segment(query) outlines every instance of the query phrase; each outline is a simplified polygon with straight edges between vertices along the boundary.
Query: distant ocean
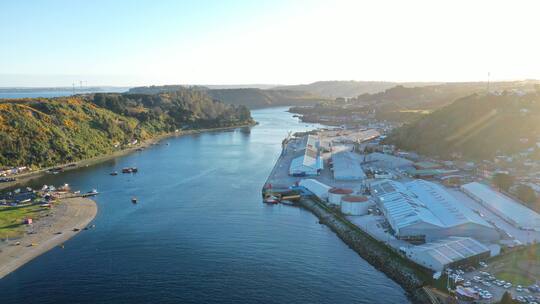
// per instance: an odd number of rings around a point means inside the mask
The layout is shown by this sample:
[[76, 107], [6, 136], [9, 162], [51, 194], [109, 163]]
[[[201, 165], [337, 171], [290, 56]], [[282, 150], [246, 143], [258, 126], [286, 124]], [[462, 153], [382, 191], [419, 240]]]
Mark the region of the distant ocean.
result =
[[[39, 98], [37, 97], [47, 98], [67, 96], [73, 95], [73, 90], [42, 90], [44, 91], [36, 90], [27, 90], [29, 91], [21, 90], [16, 90], [12, 91], [8, 90], [0, 90], [0, 99], [13, 98]], [[112, 92], [119, 93], [127, 90], [123, 88], [114, 89], [105, 91], [99, 91], [100, 92]], [[75, 91], [75, 95], [76, 94], [94, 93], [98, 91], [90, 91]]]

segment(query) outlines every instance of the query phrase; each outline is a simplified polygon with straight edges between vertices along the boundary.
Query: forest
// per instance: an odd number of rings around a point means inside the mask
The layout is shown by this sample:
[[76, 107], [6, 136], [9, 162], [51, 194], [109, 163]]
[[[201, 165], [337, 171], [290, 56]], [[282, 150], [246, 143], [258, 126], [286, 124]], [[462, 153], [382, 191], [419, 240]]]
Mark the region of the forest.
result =
[[250, 112], [245, 106], [235, 106], [222, 103], [213, 99], [204, 92], [184, 88], [177, 91], [153, 95], [139, 94], [123, 94], [101, 93], [54, 98], [14, 99], [0, 100], [0, 167], [29, 166], [36, 168], [52, 166], [103, 155], [123, 148], [135, 139], [139, 141], [178, 130], [185, 130], [240, 126], [253, 123]]

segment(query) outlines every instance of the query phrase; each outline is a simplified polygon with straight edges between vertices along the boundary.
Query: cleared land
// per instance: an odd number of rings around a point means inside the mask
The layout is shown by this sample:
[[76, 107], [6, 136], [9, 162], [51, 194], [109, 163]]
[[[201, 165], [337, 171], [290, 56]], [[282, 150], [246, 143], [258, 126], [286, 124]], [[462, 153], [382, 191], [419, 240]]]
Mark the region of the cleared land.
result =
[[540, 276], [540, 245], [533, 245], [521, 250], [509, 253], [500, 257], [491, 262], [490, 270], [497, 278], [514, 283], [514, 285], [519, 284], [519, 285], [528, 286], [535, 283]]
[[47, 215], [50, 213], [50, 209], [41, 207], [37, 205], [31, 205], [12, 207], [8, 206], [4, 206], [0, 207], [0, 238], [5, 239], [16, 238], [22, 236], [28, 226], [24, 224], [24, 220], [28, 218], [36, 219]]
[[[83, 198], [70, 198], [61, 200], [53, 209], [49, 215], [43, 217], [34, 223], [32, 227], [34, 233], [30, 234], [24, 234], [20, 239], [14, 240], [8, 242], [0, 243], [0, 278], [2, 278], [31, 260], [36, 257], [57, 246], [61, 245], [69, 239], [78, 233], [93, 220], [97, 213], [97, 206], [95, 202], [89, 199]], [[81, 230], [74, 231], [74, 227]]]

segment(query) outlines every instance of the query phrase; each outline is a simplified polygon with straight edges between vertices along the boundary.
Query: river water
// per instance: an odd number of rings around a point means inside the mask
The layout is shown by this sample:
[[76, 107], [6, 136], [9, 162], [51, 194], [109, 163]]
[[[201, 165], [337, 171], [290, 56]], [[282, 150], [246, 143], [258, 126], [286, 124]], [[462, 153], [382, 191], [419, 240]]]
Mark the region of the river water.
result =
[[[316, 126], [300, 123], [282, 108], [254, 110], [251, 114], [260, 124], [252, 128], [207, 133], [162, 140], [160, 145], [97, 165], [42, 178], [35, 185], [69, 183], [73, 188], [85, 191], [95, 188], [102, 193], [95, 199], [99, 207], [94, 229], [83, 231], [66, 243], [64, 249], [56, 248], [42, 255], [0, 281], [0, 303], [273, 303], [408, 303], [403, 289], [371, 266], [350, 249], [328, 228], [319, 224], [317, 218], [306, 210], [287, 206], [268, 206], [261, 203], [261, 189], [280, 152], [280, 142], [289, 132], [310, 129]], [[128, 166], [138, 166], [139, 174], [110, 176], [110, 172]], [[131, 196], [138, 196], [139, 204], [133, 205], [130, 201]]]

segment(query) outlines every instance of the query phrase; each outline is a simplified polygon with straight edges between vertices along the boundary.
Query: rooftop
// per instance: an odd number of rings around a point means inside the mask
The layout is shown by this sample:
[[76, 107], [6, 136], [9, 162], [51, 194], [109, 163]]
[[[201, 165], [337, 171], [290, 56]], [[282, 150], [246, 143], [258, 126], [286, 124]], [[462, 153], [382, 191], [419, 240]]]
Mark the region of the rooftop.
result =
[[471, 238], [461, 237], [451, 237], [413, 247], [409, 250], [417, 252], [421, 252], [430, 256], [444, 265], [483, 253], [490, 251], [486, 246]]
[[473, 182], [468, 184], [463, 185], [462, 188], [471, 195], [472, 195], [481, 200], [500, 213], [509, 218], [521, 227], [528, 228], [540, 228], [540, 216], [539, 214], [507, 196], [493, 189], [487, 185], [476, 182]]
[[421, 221], [426, 222], [439, 227], [450, 227], [472, 222], [482, 226], [491, 227], [486, 221], [469, 209], [463, 206], [449, 193], [444, 188], [437, 184], [422, 180], [416, 180], [405, 183], [401, 183], [391, 180], [383, 180], [371, 184], [372, 193], [380, 199], [388, 213], [393, 219], [399, 228], [407, 226]]

